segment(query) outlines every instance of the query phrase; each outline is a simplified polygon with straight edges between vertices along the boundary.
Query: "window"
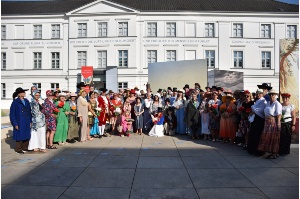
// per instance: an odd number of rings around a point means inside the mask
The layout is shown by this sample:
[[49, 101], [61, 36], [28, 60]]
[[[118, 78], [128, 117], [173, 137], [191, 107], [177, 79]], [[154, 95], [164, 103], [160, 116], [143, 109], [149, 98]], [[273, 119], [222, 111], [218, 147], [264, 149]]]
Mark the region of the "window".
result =
[[262, 24], [261, 27], [261, 38], [271, 38], [271, 26], [268, 24]]
[[128, 82], [119, 82], [118, 85], [118, 89], [124, 89], [128, 88]]
[[167, 36], [172, 37], [176, 37], [176, 23], [167, 23]]
[[155, 50], [148, 50], [147, 53], [147, 57], [148, 63], [153, 63], [157, 62], [157, 51]]
[[60, 25], [58, 24], [54, 24], [56, 25], [52, 25], [52, 38], [60, 38]]
[[237, 68], [243, 68], [243, 51], [234, 51], [234, 67]]
[[271, 68], [271, 52], [264, 52], [266, 51], [262, 52], [262, 68]]
[[128, 67], [128, 51], [126, 50], [119, 50], [119, 62], [118, 66], [121, 67]]
[[119, 22], [118, 26], [119, 30], [119, 36], [128, 36], [128, 23], [126, 22]]
[[51, 83], [51, 90], [57, 90], [55, 89], [59, 88], [59, 83]]
[[87, 62], [87, 56], [86, 51], [78, 51], [77, 53], [78, 67], [79, 68], [83, 67], [81, 66], [86, 66]]
[[290, 39], [296, 39], [297, 38], [296, 34], [297, 36], [297, 29], [296, 25], [288, 25], [287, 28], [287, 38]]
[[206, 50], [205, 52], [205, 56], [207, 60], [207, 67], [210, 68], [215, 68], [215, 51], [213, 50]]
[[243, 37], [243, 24], [233, 24], [233, 37]]
[[6, 53], [1, 53], [1, 68], [2, 70], [6, 70]]
[[98, 37], [107, 37], [107, 22], [99, 22], [98, 25]]
[[54, 69], [59, 69], [60, 67], [60, 53], [58, 52], [54, 52], [50, 54], [52, 55], [51, 62], [52, 62], [51, 64], [51, 68]]
[[147, 36], [150, 37], [156, 37], [157, 35], [157, 23], [148, 23], [148, 32]]
[[205, 37], [214, 37], [214, 24], [212, 23], [206, 23], [205, 26]]
[[78, 23], [78, 37], [87, 37], [87, 24], [85, 23]]
[[34, 25], [34, 37], [32, 38], [37, 39], [41, 39], [42, 37], [42, 25]]
[[1, 83], [1, 98], [6, 98], [6, 84], [5, 83]]
[[34, 69], [41, 69], [42, 67], [42, 53], [41, 52], [37, 52], [35, 53], [34, 54]]
[[36, 86], [37, 90], [41, 91], [41, 83], [33, 83], [34, 86]]
[[107, 64], [107, 51], [98, 51], [98, 68], [106, 68]]
[[167, 53], [167, 61], [176, 61], [176, 51], [174, 50], [168, 50]]
[[1, 39], [6, 39], [6, 26], [5, 25], [1, 25]]

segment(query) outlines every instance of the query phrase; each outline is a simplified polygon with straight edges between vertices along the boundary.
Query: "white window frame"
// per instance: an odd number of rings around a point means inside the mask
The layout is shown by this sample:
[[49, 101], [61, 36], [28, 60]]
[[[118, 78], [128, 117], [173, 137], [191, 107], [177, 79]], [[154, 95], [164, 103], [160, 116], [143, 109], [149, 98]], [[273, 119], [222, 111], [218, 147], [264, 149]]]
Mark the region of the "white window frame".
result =
[[147, 64], [152, 63], [156, 63], [157, 61], [157, 50], [147, 50]]
[[[261, 28], [260, 33], [261, 38], [271, 38], [271, 24], [261, 24]], [[270, 28], [268, 29], [268, 33], [266, 27]]]
[[[60, 67], [60, 59], [61, 55], [60, 57], [60, 52], [51, 52], [51, 69], [59, 69]], [[54, 54], [54, 58], [53, 56]]]
[[127, 89], [128, 87], [128, 82], [118, 82], [118, 89]]
[[[233, 58], [233, 68], [244, 68], [244, 62], [245, 64], [244, 57], [244, 51], [242, 50], [233, 50], [233, 57], [232, 55]], [[236, 62], [235, 60], [235, 52], [240, 53], [240, 51], [242, 56], [240, 57], [236, 57], [238, 58], [242, 58], [242, 66], [239, 66], [239, 61]], [[235, 63], [237, 63], [237, 66], [235, 66], [234, 67]]]
[[[232, 26], [232, 33], [233, 37], [238, 38], [243, 38], [243, 36], [244, 24], [242, 23], [233, 23]], [[238, 30], [241, 30], [241, 35], [238, 35]], [[238, 25], [241, 25], [241, 28], [238, 28]]]
[[[129, 58], [128, 54], [128, 50], [118, 50], [118, 67], [123, 68], [127, 68], [128, 66], [128, 58]], [[127, 57], [125, 57], [125, 52], [127, 52]], [[121, 51], [121, 55], [120, 57], [120, 53]]]
[[[261, 68], [264, 69], [271, 69], [272, 65], [271, 66], [272, 62], [272, 52], [270, 51], [261, 51]], [[268, 65], [270, 65], [268, 68], [267, 63], [267, 59], [269, 59], [270, 64]], [[269, 58], [266, 58], [266, 54], [269, 54]]]
[[[97, 53], [98, 65], [97, 65], [98, 67], [96, 68], [106, 68], [107, 66], [107, 50], [98, 50]], [[106, 54], [105, 55], [105, 56], [102, 55]]]
[[[50, 83], [50, 87], [52, 91], [57, 90], [55, 89], [59, 88], [59, 83]], [[54, 87], [55, 87], [55, 88], [54, 89]]]
[[81, 68], [82, 66], [86, 66], [87, 64], [87, 51], [77, 51], [77, 68]]
[[[176, 31], [176, 22], [166, 22], [166, 36], [169, 37], [176, 37], [177, 33], [176, 35], [177, 32]], [[174, 27], [171, 26], [174, 25]], [[175, 31], [172, 31], [173, 30]]]
[[33, 30], [34, 33], [33, 38], [36, 39], [42, 39], [42, 25], [33, 25], [33, 28], [34, 32]]
[[33, 69], [42, 69], [42, 52], [33, 52]]
[[7, 57], [6, 52], [1, 52], [1, 70], [6, 70], [6, 66], [7, 60], [6, 62]]
[[157, 37], [157, 22], [148, 22], [147, 25], [147, 37]]
[[6, 83], [1, 83], [1, 97], [2, 99], [6, 98]]
[[[297, 27], [298, 29], [297, 25], [287, 25], [286, 28], [287, 29], [286, 32], [286, 38], [289, 39], [297, 39]], [[293, 30], [290, 28], [288, 27], [295, 27], [295, 30]], [[294, 32], [294, 37], [291, 36], [292, 32]]]
[[33, 84], [37, 89], [37, 90], [41, 91], [41, 83], [33, 83]]
[[177, 59], [177, 54], [176, 50], [166, 50], [166, 61], [176, 61]]
[[214, 37], [215, 33], [215, 28], [213, 27], [215, 27], [214, 23], [205, 23], [205, 37]]
[[128, 22], [118, 22], [118, 35], [119, 37], [123, 37], [128, 36]]
[[51, 27], [51, 38], [54, 39], [60, 38], [60, 24], [52, 24]]
[[6, 25], [1, 25], [1, 39], [4, 39], [2, 40], [6, 39]]
[[77, 23], [77, 27], [78, 37], [87, 37], [87, 23]]
[[98, 22], [97, 27], [98, 25], [98, 34], [97, 32], [98, 37], [107, 37], [108, 33], [107, 35], [108, 31], [108, 23], [106, 22]]
[[[216, 54], [216, 51], [214, 50], [205, 50], [205, 57], [207, 60], [207, 67], [210, 68], [216, 68], [216, 56], [215, 58]], [[214, 63], [214, 66], [212, 66], [211, 61], [212, 63], [212, 59]], [[207, 52], [209, 52], [209, 56], [207, 58]], [[213, 56], [212, 57], [211, 52], [213, 52]]]

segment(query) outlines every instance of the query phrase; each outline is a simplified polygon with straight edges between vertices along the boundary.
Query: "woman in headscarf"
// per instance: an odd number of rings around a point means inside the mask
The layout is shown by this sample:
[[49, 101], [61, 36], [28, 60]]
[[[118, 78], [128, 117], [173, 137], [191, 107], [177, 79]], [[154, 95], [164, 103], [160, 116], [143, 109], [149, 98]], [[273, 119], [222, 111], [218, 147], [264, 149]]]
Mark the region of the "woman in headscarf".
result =
[[24, 154], [28, 149], [29, 140], [31, 136], [31, 130], [32, 120], [31, 109], [29, 101], [25, 98], [25, 91], [29, 90], [27, 89], [23, 89], [19, 87], [20, 88], [17, 88], [13, 94], [13, 101], [10, 108], [10, 121], [13, 127], [13, 138], [16, 142], [16, 145], [15, 152], [19, 154]]
[[33, 97], [30, 103], [31, 107], [32, 120], [31, 137], [29, 143], [28, 150], [32, 150], [36, 151], [47, 152], [46, 149], [46, 141], [45, 122], [45, 115], [40, 111], [42, 111], [42, 107], [39, 103], [39, 99], [41, 95], [40, 91], [36, 90], [32, 92], [33, 96]]

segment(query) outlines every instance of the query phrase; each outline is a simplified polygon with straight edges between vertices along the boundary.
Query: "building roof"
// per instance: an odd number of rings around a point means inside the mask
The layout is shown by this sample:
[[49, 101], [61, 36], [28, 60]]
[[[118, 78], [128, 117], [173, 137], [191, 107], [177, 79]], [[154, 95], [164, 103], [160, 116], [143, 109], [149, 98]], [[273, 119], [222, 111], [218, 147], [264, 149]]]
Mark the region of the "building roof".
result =
[[[274, 0], [107, 0], [109, 1], [141, 11], [165, 11], [169, 12], [174, 11], [188, 11], [221, 12], [299, 12], [299, 6], [276, 1]], [[2, 15], [10, 15], [41, 14], [62, 14], [74, 10], [94, 1], [96, 0], [53, 0], [49, 1], [1, 1], [1, 11]]]

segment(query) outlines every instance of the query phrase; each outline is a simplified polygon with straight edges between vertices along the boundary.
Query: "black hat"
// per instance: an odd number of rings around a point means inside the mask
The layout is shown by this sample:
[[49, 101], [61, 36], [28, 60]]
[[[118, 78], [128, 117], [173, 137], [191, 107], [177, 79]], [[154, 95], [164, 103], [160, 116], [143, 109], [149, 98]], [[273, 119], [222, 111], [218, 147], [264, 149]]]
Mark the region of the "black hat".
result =
[[263, 85], [257, 85], [259, 89], [266, 89], [270, 90], [273, 88], [271, 87], [266, 83], [261, 84]]
[[195, 87], [197, 84], [199, 87], [200, 89], [201, 87], [199, 83], [195, 83]]
[[81, 82], [77, 84], [77, 88], [80, 89], [82, 88], [80, 87], [85, 87], [87, 85], [83, 82]]
[[208, 86], [205, 87], [206, 90], [210, 89], [212, 89]]
[[211, 89], [217, 89], [217, 87], [216, 86], [212, 86]]
[[172, 92], [172, 88], [170, 87], [168, 87], [167, 90], [171, 90]]
[[183, 89], [188, 88], [189, 90], [189, 86], [190, 85], [186, 84], [185, 85], [183, 88]]
[[163, 111], [162, 107], [158, 107], [157, 112], [163, 112]]
[[176, 107], [171, 107], [173, 106], [167, 108], [167, 112], [170, 111], [174, 112], [175, 108]]
[[217, 87], [216, 90], [218, 91], [223, 89], [221, 87]]
[[18, 87], [13, 94], [13, 98], [16, 98], [18, 94], [22, 93], [26, 93], [24, 92], [30, 90], [28, 89], [23, 89], [20, 87]]
[[165, 102], [170, 102], [170, 100], [171, 99], [167, 98], [166, 97]]
[[173, 91], [171, 92], [178, 92], [176, 87], [173, 87]]
[[157, 92], [159, 93], [163, 91], [162, 90], [160, 87]]
[[107, 92], [107, 89], [103, 88], [100, 88], [102, 89], [98, 89], [103, 92]]

